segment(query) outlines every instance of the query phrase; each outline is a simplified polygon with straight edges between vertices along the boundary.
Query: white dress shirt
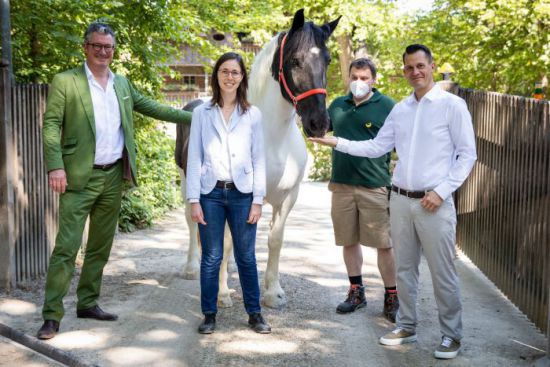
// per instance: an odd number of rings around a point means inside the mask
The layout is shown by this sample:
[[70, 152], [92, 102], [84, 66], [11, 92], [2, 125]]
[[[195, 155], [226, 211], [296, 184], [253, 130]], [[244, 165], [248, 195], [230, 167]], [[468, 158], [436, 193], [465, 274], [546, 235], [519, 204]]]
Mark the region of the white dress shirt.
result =
[[96, 144], [94, 164], [100, 165], [113, 163], [122, 157], [124, 145], [124, 134], [122, 129], [119, 105], [114, 86], [114, 75], [109, 69], [109, 77], [106, 89], [103, 89], [95, 79], [87, 64], [85, 63], [85, 70], [87, 77], [91, 95], [94, 115]]
[[221, 145], [222, 149], [220, 151], [220, 164], [216, 173], [217, 175], [217, 179], [221, 181], [233, 181], [231, 173], [231, 157], [229, 149], [229, 127], [235, 115], [239, 113], [239, 109], [237, 105], [231, 115], [229, 121], [226, 121], [223, 115], [221, 108], [216, 104], [216, 108], [218, 112], [218, 117], [222, 125], [225, 129], [220, 130]]
[[251, 106], [243, 115], [237, 106], [230, 120], [226, 125], [217, 106], [212, 106], [211, 101], [207, 101], [193, 110], [188, 152], [186, 190], [187, 200], [191, 203], [199, 202], [200, 194], [208, 194], [214, 189], [217, 180], [224, 177], [223, 171], [229, 167], [227, 174], [240, 192], [253, 194], [253, 203], [262, 205], [266, 192], [265, 154], [261, 112], [257, 107]]
[[375, 139], [363, 141], [349, 141], [339, 137], [335, 149], [348, 154], [373, 158], [378, 157], [390, 151], [395, 147], [399, 158], [392, 179], [393, 184], [402, 189], [417, 191], [434, 190], [442, 199], [446, 199], [465, 181], [477, 158], [474, 133], [470, 114], [464, 100], [443, 90], [436, 84], [420, 101], [416, 100], [414, 93], [396, 105], [390, 113]]

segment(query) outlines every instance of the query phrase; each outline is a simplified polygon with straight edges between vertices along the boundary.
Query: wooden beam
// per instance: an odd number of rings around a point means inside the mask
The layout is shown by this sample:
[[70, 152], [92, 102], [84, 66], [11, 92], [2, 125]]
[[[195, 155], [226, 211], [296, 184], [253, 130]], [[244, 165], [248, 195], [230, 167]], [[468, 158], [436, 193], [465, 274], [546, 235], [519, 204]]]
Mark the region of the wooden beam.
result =
[[15, 286], [16, 281], [15, 266], [15, 248], [14, 205], [13, 175], [15, 167], [16, 154], [12, 138], [11, 119], [11, 83], [9, 75], [9, 63], [2, 59], [0, 62], [0, 289], [8, 290]]

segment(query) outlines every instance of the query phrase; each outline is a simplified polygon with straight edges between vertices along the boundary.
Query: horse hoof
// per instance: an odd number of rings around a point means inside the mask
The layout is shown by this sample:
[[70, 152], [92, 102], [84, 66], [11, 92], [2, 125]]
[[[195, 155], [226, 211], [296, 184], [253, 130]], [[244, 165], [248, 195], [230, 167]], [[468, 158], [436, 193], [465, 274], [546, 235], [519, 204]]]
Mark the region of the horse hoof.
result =
[[229, 308], [233, 306], [233, 303], [230, 296], [228, 295], [224, 296], [219, 296], [218, 301], [218, 307], [223, 308]]
[[183, 278], [187, 280], [195, 280], [199, 279], [199, 275], [200, 273], [199, 269], [189, 269], [185, 268], [183, 272]]
[[270, 294], [264, 294], [263, 304], [267, 307], [277, 309], [283, 308], [286, 304], [286, 298], [284, 293], [272, 293], [274, 294], [268, 293]]

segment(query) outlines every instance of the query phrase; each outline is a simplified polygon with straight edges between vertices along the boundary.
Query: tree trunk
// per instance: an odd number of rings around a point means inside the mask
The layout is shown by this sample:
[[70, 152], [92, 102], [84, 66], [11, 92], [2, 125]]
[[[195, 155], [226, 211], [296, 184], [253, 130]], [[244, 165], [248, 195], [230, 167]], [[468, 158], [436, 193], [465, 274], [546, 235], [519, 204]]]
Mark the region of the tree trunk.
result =
[[337, 41], [340, 49], [339, 58], [341, 73], [344, 84], [347, 88], [349, 81], [349, 66], [352, 61], [352, 46], [350, 36], [346, 34], [344, 34], [337, 37]]

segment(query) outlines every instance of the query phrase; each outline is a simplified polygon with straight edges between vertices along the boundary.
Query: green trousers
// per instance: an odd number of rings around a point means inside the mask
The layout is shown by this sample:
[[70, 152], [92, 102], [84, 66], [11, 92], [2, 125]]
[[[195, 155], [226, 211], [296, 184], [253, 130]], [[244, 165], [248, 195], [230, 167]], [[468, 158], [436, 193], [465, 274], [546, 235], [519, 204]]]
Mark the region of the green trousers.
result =
[[59, 227], [54, 249], [50, 258], [45, 289], [45, 298], [42, 315], [44, 320], [60, 321], [64, 314], [63, 299], [68, 291], [75, 268], [75, 260], [82, 241], [83, 232], [88, 214], [90, 218], [88, 241], [86, 247], [84, 262], [77, 290], [77, 309], [86, 309], [96, 305], [100, 292], [103, 270], [109, 258], [120, 210], [122, 186], [122, 163], [119, 163], [107, 170], [94, 169], [91, 177], [86, 187], [80, 191], [67, 191], [59, 196]]

